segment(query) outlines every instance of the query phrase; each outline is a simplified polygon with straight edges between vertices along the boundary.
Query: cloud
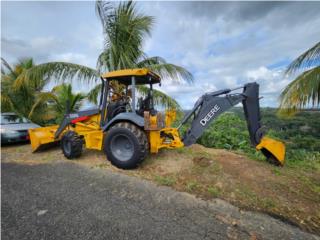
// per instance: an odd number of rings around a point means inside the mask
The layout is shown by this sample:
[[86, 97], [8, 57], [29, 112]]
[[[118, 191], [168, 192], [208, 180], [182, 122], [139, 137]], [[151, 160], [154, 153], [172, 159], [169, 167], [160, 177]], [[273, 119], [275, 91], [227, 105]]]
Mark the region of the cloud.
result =
[[190, 108], [193, 104], [183, 96], [195, 96], [195, 91], [199, 96], [203, 93], [198, 86], [212, 85], [217, 89], [236, 87], [250, 81], [256, 81], [261, 85], [260, 90], [265, 97], [262, 101], [262, 105], [277, 106], [277, 101], [280, 91], [291, 81], [283, 76], [282, 71], [288, 63], [319, 40], [320, 30], [320, 22], [319, 3], [263, 2], [168, 2], [156, 4], [144, 2], [142, 4], [146, 13], [151, 12], [155, 14], [158, 23], [155, 27], [153, 37], [148, 43], [147, 48], [149, 55], [160, 55], [170, 62], [184, 66], [194, 74], [195, 80], [194, 86], [189, 88], [183, 87], [180, 93], [176, 93], [169, 87], [164, 88], [169, 94], [173, 94], [184, 107]]
[[20, 58], [31, 57], [35, 58], [40, 61], [47, 61], [49, 57], [52, 53], [60, 51], [64, 51], [67, 47], [66, 45], [61, 42], [61, 40], [51, 36], [46, 37], [40, 37], [29, 39], [29, 41], [17, 38], [13, 38], [1, 37], [1, 48], [2, 54], [9, 57], [9, 61], [14, 61], [16, 57]]
[[[247, 82], [256, 81], [261, 85], [260, 92], [265, 98], [260, 102], [265, 106], [277, 106], [277, 100], [281, 91], [291, 80], [284, 77], [283, 70], [290, 61], [319, 41], [320, 31], [320, 2], [182, 2], [136, 2], [140, 12], [154, 16], [156, 21], [151, 38], [146, 39], [144, 49], [149, 56], [163, 56], [167, 61], [184, 67], [193, 73], [195, 80], [193, 85], [183, 83], [178, 86], [176, 82], [165, 79], [160, 89], [177, 99], [184, 108], [191, 108], [196, 100], [207, 91], [213, 91], [224, 88], [233, 88], [242, 85]], [[94, 12], [94, 2], [32, 2], [27, 4], [19, 2], [3, 2], [4, 9], [2, 17], [2, 52], [9, 62], [23, 56], [33, 56], [38, 62], [47, 61], [69, 61], [95, 67], [97, 57], [103, 48], [103, 39], [101, 25]]]
[[89, 65], [90, 62], [86, 55], [80, 53], [68, 52], [67, 53], [57, 54], [50, 55], [48, 58], [49, 61], [54, 61], [69, 62], [76, 63], [81, 65], [85, 65], [85, 66]]

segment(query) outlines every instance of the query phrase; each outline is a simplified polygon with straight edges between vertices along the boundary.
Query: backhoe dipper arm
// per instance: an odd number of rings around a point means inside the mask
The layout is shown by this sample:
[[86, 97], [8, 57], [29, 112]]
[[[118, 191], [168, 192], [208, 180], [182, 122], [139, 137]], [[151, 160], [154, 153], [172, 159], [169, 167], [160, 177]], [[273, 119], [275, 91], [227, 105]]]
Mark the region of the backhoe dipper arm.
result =
[[222, 113], [241, 102], [243, 105], [251, 142], [255, 146], [261, 142], [262, 134], [260, 121], [259, 98], [259, 85], [256, 83], [248, 83], [243, 88], [243, 93], [238, 93], [232, 94], [231, 88], [205, 94], [197, 101], [193, 109], [186, 115], [181, 124], [181, 125], [185, 124], [194, 114], [194, 118], [189, 129], [183, 137], [184, 146], [188, 146], [195, 143], [198, 138], [202, 135], [204, 131], [214, 119], [215, 119]]
[[285, 145], [281, 142], [275, 140], [264, 136], [264, 132], [260, 122], [259, 90], [259, 86], [257, 83], [253, 82], [244, 85], [242, 93], [230, 93], [234, 90], [227, 89], [205, 94], [197, 101], [193, 109], [184, 118], [180, 126], [184, 124], [193, 116], [194, 116], [190, 129], [189, 128], [182, 140], [185, 146], [188, 146], [196, 142], [198, 138], [202, 135], [204, 131], [214, 119], [215, 119], [222, 113], [239, 103], [242, 102], [245, 116], [250, 137], [251, 144], [263, 153], [270, 162], [276, 165], [284, 165], [285, 149]]

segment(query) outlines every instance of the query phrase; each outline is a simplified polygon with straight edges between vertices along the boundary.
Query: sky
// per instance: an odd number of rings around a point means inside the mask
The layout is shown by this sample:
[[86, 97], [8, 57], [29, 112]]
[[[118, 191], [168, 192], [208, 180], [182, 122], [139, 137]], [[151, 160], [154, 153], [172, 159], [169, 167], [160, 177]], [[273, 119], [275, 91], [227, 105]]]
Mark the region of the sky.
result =
[[[156, 17], [151, 37], [147, 37], [144, 44], [144, 50], [148, 56], [161, 56], [171, 63], [184, 67], [193, 74], [195, 81], [191, 84], [183, 81], [177, 82], [170, 79], [163, 79], [162, 86], [157, 88], [175, 98], [183, 108], [187, 109], [191, 108], [198, 98], [206, 92], [227, 88], [234, 88], [249, 82], [257, 81], [260, 85], [261, 106], [277, 107], [279, 94], [292, 79], [285, 76], [283, 72], [287, 65], [299, 55], [320, 41], [320, 2], [181, 2], [154, 2], [137, 2], [136, 6], [139, 12]], [[89, 66], [95, 68], [98, 55], [103, 49], [103, 37], [101, 24], [95, 13], [95, 1], [51, 2], [16, 2], [1, 1], [1, 56], [12, 64], [25, 57], [33, 57], [37, 64], [52, 61], [66, 61]], [[76, 91], [87, 91], [89, 87], [73, 81], [73, 86]]]

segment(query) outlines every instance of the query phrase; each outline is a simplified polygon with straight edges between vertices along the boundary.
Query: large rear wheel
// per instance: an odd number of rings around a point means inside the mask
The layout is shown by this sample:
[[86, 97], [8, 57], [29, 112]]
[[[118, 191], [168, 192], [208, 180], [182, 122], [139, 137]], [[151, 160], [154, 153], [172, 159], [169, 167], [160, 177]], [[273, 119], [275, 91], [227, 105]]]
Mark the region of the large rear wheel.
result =
[[104, 150], [108, 159], [114, 165], [119, 168], [125, 169], [129, 169], [136, 168], [145, 158], [148, 152], [149, 147], [147, 137], [144, 131], [139, 128], [135, 125], [127, 122], [122, 122], [114, 125], [107, 133], [104, 143]]

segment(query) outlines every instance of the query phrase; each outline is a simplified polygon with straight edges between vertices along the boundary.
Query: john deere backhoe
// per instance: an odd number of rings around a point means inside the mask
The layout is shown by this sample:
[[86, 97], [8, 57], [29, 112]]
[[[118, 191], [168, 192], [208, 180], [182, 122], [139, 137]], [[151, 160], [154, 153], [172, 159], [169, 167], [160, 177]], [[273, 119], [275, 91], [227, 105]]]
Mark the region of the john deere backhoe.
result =
[[[264, 132], [260, 122], [259, 93], [259, 85], [255, 83], [249, 83], [241, 87], [243, 93], [235, 93], [234, 90], [228, 89], [207, 93], [200, 97], [190, 112], [186, 114], [178, 128], [170, 127], [175, 118], [177, 113], [171, 110], [164, 113], [159, 112], [154, 108], [153, 95], [153, 84], [160, 84], [161, 79], [158, 75], [147, 69], [132, 69], [109, 72], [101, 76], [102, 86], [99, 108], [71, 113], [67, 112], [60, 125], [29, 130], [33, 152], [48, 144], [59, 141], [64, 155], [69, 159], [78, 158], [81, 154], [84, 146], [89, 149], [104, 150], [108, 160], [114, 165], [120, 168], [129, 169], [137, 167], [146, 157], [150, 153], [156, 153], [163, 148], [179, 148], [193, 144], [203, 133], [210, 123], [222, 113], [239, 103], [243, 105], [251, 142], [257, 150], [261, 150], [264, 155], [275, 164], [284, 165], [285, 147], [283, 143], [264, 136]], [[139, 98], [136, 105], [136, 85], [149, 85], [149, 92], [145, 98]], [[179, 131], [179, 127], [191, 121], [191, 126], [181, 138]], [[123, 93], [115, 92], [111, 84], [115, 82], [125, 87]]]

